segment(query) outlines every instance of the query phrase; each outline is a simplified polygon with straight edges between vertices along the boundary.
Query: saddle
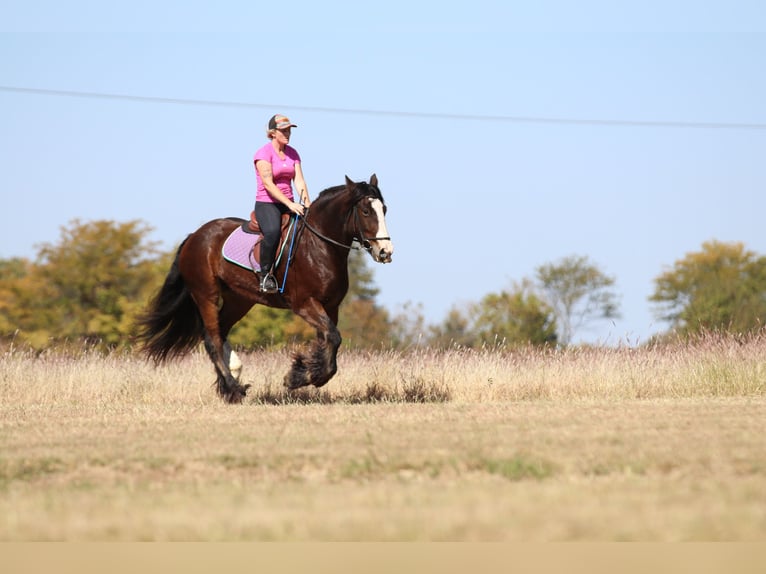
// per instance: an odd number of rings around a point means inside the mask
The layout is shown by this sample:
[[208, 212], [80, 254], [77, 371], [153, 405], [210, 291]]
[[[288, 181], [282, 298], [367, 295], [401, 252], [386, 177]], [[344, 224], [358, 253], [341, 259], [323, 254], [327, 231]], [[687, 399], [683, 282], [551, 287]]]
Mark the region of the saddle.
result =
[[[261, 230], [254, 211], [251, 211], [249, 220], [242, 224], [243, 230], [248, 233], [261, 234]], [[290, 222], [291, 214], [281, 214], [281, 238], [283, 239], [287, 228]]]

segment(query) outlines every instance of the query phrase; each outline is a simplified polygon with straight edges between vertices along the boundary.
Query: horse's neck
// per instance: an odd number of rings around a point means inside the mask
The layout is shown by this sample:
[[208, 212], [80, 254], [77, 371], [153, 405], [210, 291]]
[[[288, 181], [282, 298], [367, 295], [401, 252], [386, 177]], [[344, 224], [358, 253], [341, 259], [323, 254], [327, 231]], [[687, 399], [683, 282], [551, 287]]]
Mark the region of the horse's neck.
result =
[[[315, 219], [312, 220], [311, 215], [306, 221], [322, 234], [335, 240], [349, 245], [354, 235], [353, 227], [351, 222], [353, 206], [344, 201], [339, 198], [330, 198], [330, 200], [317, 206], [315, 210]], [[311, 209], [315, 209], [313, 205]]]

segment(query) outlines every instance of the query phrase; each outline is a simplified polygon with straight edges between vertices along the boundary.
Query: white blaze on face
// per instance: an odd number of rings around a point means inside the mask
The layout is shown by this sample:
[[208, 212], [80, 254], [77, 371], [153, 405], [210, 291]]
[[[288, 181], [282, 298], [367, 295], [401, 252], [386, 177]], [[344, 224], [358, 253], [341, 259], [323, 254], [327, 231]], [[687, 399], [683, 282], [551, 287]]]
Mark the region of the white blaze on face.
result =
[[[393, 242], [389, 239], [383, 239], [372, 242], [373, 248], [373, 254], [376, 261], [384, 263], [390, 262], [394, 249]], [[378, 228], [377, 237], [389, 237], [389, 233], [387, 229], [383, 207], [383, 204], [380, 199], [372, 199], [371, 206], [377, 215], [378, 223]]]

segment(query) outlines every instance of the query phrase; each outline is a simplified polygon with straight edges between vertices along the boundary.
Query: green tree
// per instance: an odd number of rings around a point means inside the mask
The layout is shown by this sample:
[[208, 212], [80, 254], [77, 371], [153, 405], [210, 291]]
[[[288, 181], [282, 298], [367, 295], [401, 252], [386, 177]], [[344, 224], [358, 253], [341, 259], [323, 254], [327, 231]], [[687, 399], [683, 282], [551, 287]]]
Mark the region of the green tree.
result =
[[229, 336], [229, 341], [234, 347], [248, 349], [276, 347], [307, 341], [314, 337], [315, 333], [308, 324], [287, 309], [278, 309], [256, 304], [233, 328]]
[[477, 303], [470, 304], [463, 312], [454, 306], [441, 326], [433, 327], [430, 344], [439, 347], [457, 346], [476, 347], [484, 345], [494, 346], [498, 345], [513, 346], [529, 345], [542, 346], [556, 343], [556, 321], [552, 309], [535, 293], [533, 285], [527, 280], [519, 284], [515, 284], [511, 290], [487, 294]]
[[703, 243], [701, 251], [689, 253], [655, 279], [655, 291], [648, 299], [657, 304], [655, 315], [680, 333], [687, 334], [707, 330], [726, 330], [737, 333], [749, 332], [763, 327], [766, 322], [766, 258], [746, 249], [742, 243], [727, 243], [712, 241]]
[[476, 346], [478, 342], [478, 335], [473, 329], [470, 316], [470, 306], [466, 309], [462, 309], [457, 306], [453, 306], [449, 311], [446, 317], [441, 324], [431, 326], [428, 342], [430, 346], [441, 348], [449, 348], [454, 346], [471, 348]]
[[525, 282], [515, 285], [511, 291], [503, 291], [498, 294], [492, 293], [485, 296], [473, 310], [473, 324], [482, 344], [491, 345], [502, 343], [514, 346], [530, 344], [537, 346], [555, 344], [557, 340], [555, 315], [547, 303], [536, 294], [530, 284]]
[[576, 331], [597, 320], [617, 318], [619, 314], [616, 293], [612, 290], [616, 279], [605, 274], [585, 256], [568, 256], [555, 263], [542, 265], [536, 269], [536, 278], [538, 287], [555, 314], [558, 326], [559, 342], [564, 345], [570, 344]]
[[32, 266], [31, 262], [23, 258], [14, 258], [6, 260], [0, 260], [0, 339], [12, 339], [15, 335], [18, 328], [16, 320], [17, 308], [16, 310], [17, 291], [24, 282], [24, 278], [30, 273]]
[[38, 347], [65, 341], [84, 342], [106, 348], [127, 345], [135, 316], [143, 305], [150, 292], [159, 282], [155, 246], [145, 239], [151, 228], [138, 221], [119, 223], [108, 221], [94, 221], [86, 224], [76, 219], [62, 229], [59, 244], [43, 244], [38, 253], [38, 261], [23, 274], [3, 280], [2, 292], [7, 294], [3, 325], [6, 331], [9, 325], [17, 332], [20, 339]]

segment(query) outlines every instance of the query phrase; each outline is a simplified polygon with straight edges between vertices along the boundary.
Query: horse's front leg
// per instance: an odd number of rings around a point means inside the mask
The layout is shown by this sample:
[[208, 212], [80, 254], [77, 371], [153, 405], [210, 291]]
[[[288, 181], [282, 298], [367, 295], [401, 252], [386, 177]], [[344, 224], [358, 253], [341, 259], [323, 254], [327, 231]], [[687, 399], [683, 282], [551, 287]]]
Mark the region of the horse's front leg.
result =
[[287, 388], [294, 389], [309, 385], [320, 387], [327, 383], [337, 371], [337, 355], [342, 339], [336, 325], [337, 317], [337, 310], [326, 311], [318, 301], [312, 301], [296, 310], [297, 314], [317, 329], [317, 337], [308, 350], [295, 353], [290, 371], [285, 375], [284, 383]]

